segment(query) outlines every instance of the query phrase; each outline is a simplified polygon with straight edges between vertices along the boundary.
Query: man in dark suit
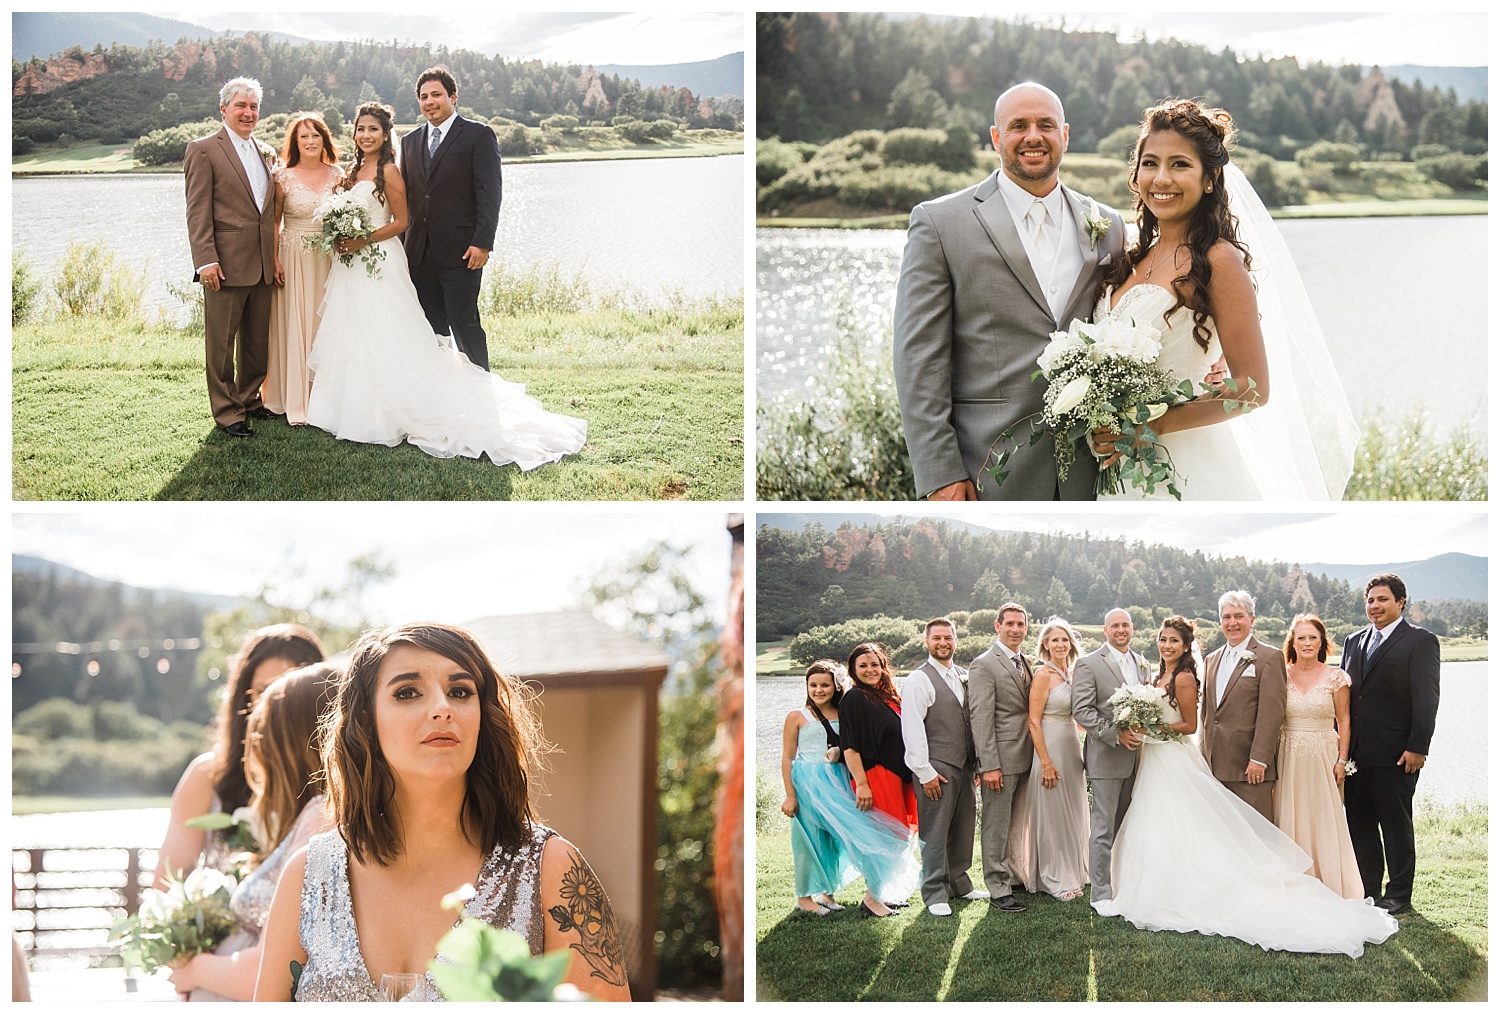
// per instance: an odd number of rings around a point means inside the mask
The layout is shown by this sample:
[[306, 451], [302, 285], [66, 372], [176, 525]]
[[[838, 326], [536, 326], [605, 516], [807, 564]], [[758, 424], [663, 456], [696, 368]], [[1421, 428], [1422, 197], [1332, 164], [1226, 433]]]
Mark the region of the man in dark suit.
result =
[[458, 347], [479, 367], [489, 370], [486, 332], [481, 325], [478, 304], [483, 270], [494, 244], [501, 201], [501, 161], [497, 139], [488, 125], [458, 116], [455, 111], [456, 80], [442, 67], [424, 70], [417, 83], [417, 98], [427, 123], [402, 139], [402, 168], [407, 194], [409, 223], [404, 239], [411, 277], [434, 333], [453, 336]]
[[227, 82], [220, 91], [220, 111], [225, 125], [216, 133], [188, 144], [184, 159], [187, 223], [196, 281], [204, 285], [206, 372], [211, 411], [219, 428], [232, 437], [252, 437], [247, 418], [270, 419], [275, 415], [262, 404], [261, 387], [267, 372], [272, 288], [277, 272], [275, 256], [276, 223], [271, 172], [275, 152], [252, 137], [259, 116], [262, 88], [257, 80], [241, 77]]
[[1387, 911], [1395, 915], [1410, 908], [1415, 862], [1412, 803], [1419, 773], [1424, 764], [1434, 730], [1439, 700], [1440, 651], [1437, 636], [1402, 619], [1406, 598], [1406, 585], [1396, 574], [1384, 573], [1370, 579], [1365, 589], [1366, 611], [1372, 626], [1353, 633], [1345, 640], [1341, 665], [1350, 678], [1351, 756], [1357, 770], [1345, 779], [1345, 806], [1349, 828], [1366, 895]]

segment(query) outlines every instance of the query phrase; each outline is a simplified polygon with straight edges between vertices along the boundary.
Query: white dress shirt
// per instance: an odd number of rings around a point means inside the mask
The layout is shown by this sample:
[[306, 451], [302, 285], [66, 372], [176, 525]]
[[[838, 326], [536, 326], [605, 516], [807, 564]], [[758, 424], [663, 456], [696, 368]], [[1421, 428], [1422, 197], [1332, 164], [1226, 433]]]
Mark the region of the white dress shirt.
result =
[[1050, 193], [1040, 199], [1048, 214], [1046, 228], [1055, 252], [1049, 263], [1044, 263], [1035, 246], [1027, 216], [1032, 205], [1038, 198], [1015, 183], [1002, 171], [998, 171], [999, 190], [1013, 219], [1037, 280], [1041, 286], [1054, 320], [1062, 324], [1068, 323], [1061, 320], [1084, 263], [1083, 251], [1077, 240], [1077, 225], [1061, 184], [1056, 185]]
[[1122, 652], [1111, 644], [1106, 644], [1107, 648], [1126, 680], [1127, 684], [1138, 685], [1145, 682], [1144, 674], [1139, 667], [1132, 652]]
[[[935, 702], [935, 689], [926, 670], [918, 668], [906, 677], [901, 688], [901, 713], [900, 720], [905, 748], [904, 760], [918, 783], [925, 784], [937, 776], [937, 771], [931, 765], [924, 721], [926, 713]], [[938, 671], [961, 704], [964, 700], [964, 686], [955, 667], [948, 667], [929, 656], [926, 662]]]
[[445, 136], [456, 114], [450, 113], [448, 117], [439, 124], [434, 124], [429, 121], [426, 126], [426, 133], [423, 138], [424, 153], [429, 153], [433, 150], [432, 141], [432, 132], [437, 132], [439, 136], [439, 147], [441, 143], [441, 138]]
[[[1238, 652], [1243, 649], [1252, 637], [1248, 636], [1237, 644], [1228, 644], [1220, 655], [1215, 672], [1216, 690], [1216, 706], [1221, 704], [1229, 680], [1239, 657]], [[1229, 661], [1233, 652], [1234, 661]]]

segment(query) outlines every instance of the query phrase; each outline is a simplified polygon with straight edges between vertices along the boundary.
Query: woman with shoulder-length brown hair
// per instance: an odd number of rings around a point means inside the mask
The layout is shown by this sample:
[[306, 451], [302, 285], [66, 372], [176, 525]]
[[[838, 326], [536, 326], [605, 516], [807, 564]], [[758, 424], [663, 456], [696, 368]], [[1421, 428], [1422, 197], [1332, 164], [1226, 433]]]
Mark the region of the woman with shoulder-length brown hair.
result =
[[193, 1001], [251, 1000], [260, 957], [260, 936], [277, 883], [287, 860], [315, 834], [331, 828], [331, 816], [326, 807], [316, 733], [321, 716], [331, 704], [340, 670], [330, 663], [317, 663], [283, 675], [261, 694], [249, 717], [245, 739], [245, 773], [251, 788], [250, 816], [264, 853], [252, 859], [253, 869], [235, 888], [230, 903], [239, 928], [211, 953], [198, 954], [175, 966], [169, 981]]
[[172, 795], [169, 828], [158, 854], [155, 887], [164, 889], [168, 871], [185, 872], [198, 864], [200, 855], [205, 865], [228, 872], [233, 852], [226, 846], [224, 833], [188, 828], [185, 821], [214, 812], [231, 813], [250, 804], [251, 792], [243, 766], [246, 728], [250, 711], [262, 691], [286, 672], [324, 660], [325, 652], [316, 635], [301, 625], [287, 623], [264, 627], [251, 634], [229, 665], [228, 689], [220, 709], [214, 749], [190, 762]]
[[290, 425], [305, 425], [312, 380], [307, 361], [317, 331], [324, 290], [331, 267], [331, 256], [307, 247], [307, 239], [320, 233], [323, 225], [314, 212], [342, 179], [338, 150], [328, 126], [317, 113], [303, 112], [295, 114], [289, 123], [280, 156], [281, 164], [275, 172], [275, 216], [278, 226], [275, 287], [272, 293], [272, 312], [268, 343], [268, 366], [262, 394], [266, 414], [285, 415]]
[[[474, 892], [463, 913], [525, 936], [534, 955], [569, 948], [574, 953], [567, 980], [598, 999], [629, 999], [620, 937], [604, 888], [576, 848], [537, 821], [528, 797], [529, 780], [537, 768], [543, 742], [523, 684], [498, 672], [472, 635], [453, 626], [415, 622], [365, 634], [356, 645], [322, 732], [323, 759], [337, 832], [317, 835], [287, 863], [267, 923], [255, 1000], [292, 1000], [291, 962], [302, 965], [296, 1000], [379, 1001], [383, 975], [425, 974], [454, 918], [441, 904], [443, 897], [469, 884]], [[423, 976], [420, 991], [437, 996], [431, 976]]]

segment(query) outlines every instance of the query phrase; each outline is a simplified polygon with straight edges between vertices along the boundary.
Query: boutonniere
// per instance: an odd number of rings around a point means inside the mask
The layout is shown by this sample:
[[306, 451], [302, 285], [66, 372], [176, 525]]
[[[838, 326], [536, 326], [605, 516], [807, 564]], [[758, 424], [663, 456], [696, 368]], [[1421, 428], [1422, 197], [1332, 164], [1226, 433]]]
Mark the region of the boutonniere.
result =
[[1099, 241], [1103, 239], [1112, 225], [1111, 218], [1103, 214], [1097, 202], [1093, 198], [1088, 198], [1088, 210], [1083, 217], [1088, 230], [1091, 249], [1097, 248]]

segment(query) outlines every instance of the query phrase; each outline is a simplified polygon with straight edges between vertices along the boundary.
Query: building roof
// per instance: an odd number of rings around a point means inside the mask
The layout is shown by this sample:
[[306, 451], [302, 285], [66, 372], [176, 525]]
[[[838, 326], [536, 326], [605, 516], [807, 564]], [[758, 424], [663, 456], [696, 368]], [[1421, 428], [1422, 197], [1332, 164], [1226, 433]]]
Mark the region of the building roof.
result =
[[585, 609], [554, 612], [482, 617], [460, 625], [478, 639], [502, 672], [524, 678], [572, 674], [639, 673], [652, 670], [668, 671], [672, 662], [663, 652], [631, 635], [611, 629]]

